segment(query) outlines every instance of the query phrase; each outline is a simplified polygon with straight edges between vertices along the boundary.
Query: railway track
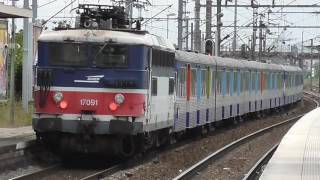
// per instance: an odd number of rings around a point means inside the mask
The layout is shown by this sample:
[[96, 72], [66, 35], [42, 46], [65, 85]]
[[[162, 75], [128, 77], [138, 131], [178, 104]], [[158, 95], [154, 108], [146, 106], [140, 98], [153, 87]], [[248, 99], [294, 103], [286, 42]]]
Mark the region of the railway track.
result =
[[85, 180], [96, 179], [100, 179], [100, 177], [105, 177], [122, 169], [123, 164], [119, 163], [120, 164], [112, 165], [106, 165], [106, 169], [97, 169], [75, 168], [70, 168], [66, 167], [62, 164], [56, 164], [52, 166], [27, 174], [26, 174], [9, 179], [11, 180], [24, 180], [45, 179], [70, 179], [70, 178], [74, 179]]
[[[277, 148], [278, 146], [278, 144], [277, 144], [268, 151], [264, 156], [260, 158], [257, 162], [250, 170], [244, 178], [243, 180], [254, 180], [259, 178], [262, 172], [264, 167], [268, 162]], [[310, 91], [305, 91], [304, 93], [308, 95], [307, 98], [311, 99], [316, 105], [318, 108], [320, 105], [320, 94]]]
[[[297, 120], [301, 118], [305, 114], [301, 114], [280, 123], [275, 124], [266, 128], [259, 130], [242, 138], [231, 143], [227, 145], [215, 152], [206, 157], [186, 170], [174, 178], [174, 180], [178, 180], [191, 179], [206, 169], [207, 169], [210, 164], [217, 160], [225, 157], [233, 150], [238, 147], [263, 135], [279, 127], [284, 126]], [[271, 157], [273, 153], [276, 149], [278, 144], [277, 144], [271, 148], [254, 166], [247, 174], [244, 179], [249, 180], [255, 179], [263, 167], [268, 161]], [[311, 100], [315, 103], [318, 108], [319, 106], [320, 99], [319, 95], [313, 92], [307, 92], [305, 97]]]
[[[47, 168], [34, 172], [20, 176], [15, 177], [10, 179], [15, 180], [40, 179], [57, 179], [55, 178], [64, 179], [68, 179], [68, 177], [72, 177], [72, 179], [79, 179], [83, 180], [98, 179], [109, 176], [121, 170], [131, 166], [127, 162], [121, 163], [116, 163], [108, 165], [101, 169], [92, 169], [90, 170], [86, 169], [82, 169], [66, 168], [61, 164], [57, 164]], [[244, 142], [249, 141], [260, 135], [265, 133], [271, 129], [287, 124], [296, 120], [304, 115], [300, 115], [285, 121], [263, 129], [251, 134], [232, 143], [228, 145], [217, 151], [198, 163], [179, 175], [174, 179], [188, 179], [205, 167], [213, 160], [220, 158], [224, 155], [228, 153], [228, 152]], [[306, 92], [307, 95], [311, 97], [308, 98], [310, 99], [317, 97], [311, 92]], [[151, 159], [155, 156], [150, 155], [147, 158]], [[174, 149], [172, 146], [168, 149]], [[140, 159], [137, 161], [146, 161]], [[146, 159], [146, 157], [141, 158]]]

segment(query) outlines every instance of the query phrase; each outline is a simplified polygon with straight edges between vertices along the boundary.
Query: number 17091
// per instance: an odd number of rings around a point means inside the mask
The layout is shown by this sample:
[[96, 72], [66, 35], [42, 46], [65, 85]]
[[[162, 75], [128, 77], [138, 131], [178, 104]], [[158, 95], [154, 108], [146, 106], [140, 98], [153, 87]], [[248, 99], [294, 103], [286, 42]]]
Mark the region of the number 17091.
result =
[[94, 99], [80, 99], [80, 105], [83, 106], [98, 106], [98, 100]]

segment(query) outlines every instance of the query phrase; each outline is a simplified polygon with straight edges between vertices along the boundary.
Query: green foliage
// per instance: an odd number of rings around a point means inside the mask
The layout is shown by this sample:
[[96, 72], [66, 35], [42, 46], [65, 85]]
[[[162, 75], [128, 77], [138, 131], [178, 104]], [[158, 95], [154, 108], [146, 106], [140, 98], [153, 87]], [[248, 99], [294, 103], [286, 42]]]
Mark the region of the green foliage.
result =
[[[15, 93], [16, 99], [21, 99], [22, 93], [22, 74], [23, 56], [23, 30], [18, 30], [20, 31], [15, 34], [16, 36], [16, 47], [15, 54], [16, 58], [15, 63]], [[11, 61], [11, 56], [12, 51], [10, 51], [10, 56], [8, 60], [9, 65], [8, 68], [8, 80], [10, 80]], [[10, 87], [10, 84], [9, 85]]]
[[22, 102], [20, 101], [16, 101], [15, 104], [15, 115], [14, 120], [15, 118], [13, 125], [12, 122], [10, 120], [10, 105], [9, 101], [7, 102], [1, 102], [0, 105], [0, 128], [19, 127], [24, 126], [28, 126], [30, 125], [32, 120], [33, 106], [31, 103], [29, 106], [29, 113], [25, 113], [22, 108]]
[[17, 99], [21, 99], [22, 93], [22, 75], [23, 57], [23, 30], [21, 30], [17, 33], [16, 34], [16, 42], [18, 45], [17, 50], [16, 48], [16, 53], [15, 70], [15, 89], [16, 97]]

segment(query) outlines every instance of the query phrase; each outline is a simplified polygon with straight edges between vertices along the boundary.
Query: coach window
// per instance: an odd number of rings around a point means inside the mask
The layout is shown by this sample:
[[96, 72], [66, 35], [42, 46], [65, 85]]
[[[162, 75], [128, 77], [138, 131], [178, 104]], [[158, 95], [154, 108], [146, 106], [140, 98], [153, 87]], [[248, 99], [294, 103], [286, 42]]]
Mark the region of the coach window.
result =
[[236, 70], [234, 70], [233, 74], [234, 74], [233, 89], [234, 94], [237, 94], [237, 90], [238, 78], [238, 71]]
[[216, 92], [219, 96], [221, 94], [222, 88], [221, 84], [222, 80], [221, 81], [222, 77], [222, 71], [220, 70], [217, 71], [216, 80]]
[[215, 71], [213, 70], [210, 72], [212, 73], [211, 80], [211, 91], [212, 95], [214, 95], [216, 86], [216, 82], [215, 79], [216, 81]]
[[252, 84], [252, 88], [253, 94], [256, 94], [256, 71], [252, 71], [251, 74], [252, 72], [251, 76], [252, 78], [251, 77]]
[[243, 71], [241, 71], [241, 92], [243, 93], [245, 90], [245, 85], [244, 81], [245, 77], [245, 72]]
[[211, 84], [212, 80], [211, 77], [212, 79], [211, 68], [209, 67], [207, 67], [206, 72], [206, 82], [205, 80], [206, 86], [206, 93], [207, 99], [209, 99], [211, 95], [211, 86], [212, 88]]
[[152, 77], [152, 82], [151, 87], [152, 93], [151, 91], [152, 96], [157, 96], [157, 77]]
[[230, 87], [229, 92], [230, 90], [230, 95], [233, 96], [234, 90], [234, 71], [232, 68], [229, 73], [230, 73], [229, 77], [230, 75], [230, 83], [229, 81], [230, 86], [229, 89]]
[[201, 85], [202, 89], [201, 87], [202, 93], [201, 91], [201, 96], [204, 97], [206, 96], [207, 86], [206, 82], [207, 82], [206, 70], [204, 69], [202, 69], [201, 72]]
[[252, 84], [251, 81], [251, 70], [247, 72], [247, 86], [248, 88], [247, 87], [248, 92], [251, 91]]
[[278, 82], [279, 84], [278, 79], [278, 75], [279, 73], [278, 72], [274, 74], [274, 89], [277, 90], [278, 88]]
[[174, 92], [174, 78], [169, 78], [169, 95], [172, 95]]
[[261, 92], [261, 72], [257, 72], [257, 89], [258, 93]]
[[222, 72], [222, 95], [225, 96], [226, 94], [226, 88], [227, 84], [226, 81], [227, 77], [226, 73], [226, 69], [225, 68]]
[[278, 75], [278, 90], [281, 90], [282, 88], [282, 75], [280, 72]]
[[272, 90], [273, 88], [273, 74], [274, 73], [270, 72], [269, 77], [269, 84], [270, 82], [269, 89]]
[[230, 75], [230, 71], [228, 70], [224, 71], [226, 72], [226, 95], [230, 95], [230, 82], [231, 80]]
[[192, 97], [196, 97], [197, 87], [197, 69], [194, 69], [194, 67], [191, 71], [192, 75], [191, 73], [191, 95]]
[[186, 95], [186, 72], [185, 68], [179, 68], [178, 71], [178, 81], [177, 96], [180, 97], [185, 97]]

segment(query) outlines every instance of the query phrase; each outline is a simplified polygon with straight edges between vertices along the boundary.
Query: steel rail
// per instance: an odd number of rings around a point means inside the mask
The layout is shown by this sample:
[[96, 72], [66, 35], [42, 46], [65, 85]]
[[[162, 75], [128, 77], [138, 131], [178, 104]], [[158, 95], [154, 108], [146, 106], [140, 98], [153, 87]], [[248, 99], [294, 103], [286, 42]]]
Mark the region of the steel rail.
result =
[[10, 180], [28, 180], [39, 179], [39, 176], [42, 176], [48, 173], [56, 170], [61, 167], [61, 164], [57, 164], [52, 166], [51, 166], [37, 171], [26, 174], [19, 176], [9, 179]]
[[[179, 180], [190, 179], [198, 172], [206, 168], [211, 162], [220, 158], [226, 154], [240, 145], [245, 143], [270, 131], [273, 130], [273, 129], [297, 120], [306, 114], [302, 114], [300, 115], [299, 115], [279, 123], [270, 126], [259, 130], [246, 136], [239, 139], [231, 143], [216, 151], [200, 161], [189, 168], [174, 178], [172, 179], [175, 180]], [[316, 102], [318, 101], [311, 99], [317, 104], [317, 108], [319, 106], [319, 102]]]
[[260, 175], [259, 172], [261, 172], [264, 165], [267, 164], [278, 147], [279, 143], [276, 144], [276, 145], [271, 148], [268, 152], [264, 154], [250, 170], [243, 179], [244, 180], [254, 180]]
[[122, 164], [117, 164], [119, 165], [115, 165], [109, 168], [93, 174], [86, 177], [79, 179], [82, 180], [92, 180], [101, 179], [105, 177], [115, 173], [121, 170], [122, 168]]
[[[260, 173], [262, 169], [263, 166], [268, 163], [268, 162], [271, 158], [273, 154], [276, 150], [279, 144], [278, 142], [278, 144], [271, 148], [264, 156], [260, 158], [257, 162], [250, 170], [243, 179], [244, 180], [254, 180], [259, 179], [257, 178], [261, 175]], [[305, 98], [309, 99], [315, 103], [318, 108], [320, 106], [319, 99], [318, 101], [313, 99], [309, 97], [305, 97]], [[314, 96], [315, 96], [319, 98], [319, 95], [316, 95], [312, 92], [305, 91], [303, 92], [309, 95]]]

